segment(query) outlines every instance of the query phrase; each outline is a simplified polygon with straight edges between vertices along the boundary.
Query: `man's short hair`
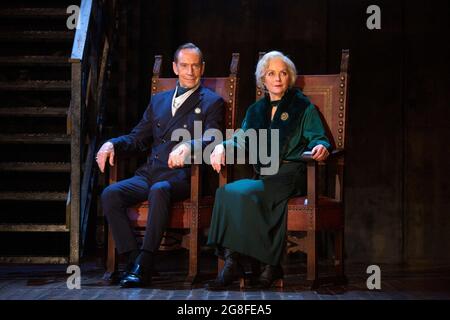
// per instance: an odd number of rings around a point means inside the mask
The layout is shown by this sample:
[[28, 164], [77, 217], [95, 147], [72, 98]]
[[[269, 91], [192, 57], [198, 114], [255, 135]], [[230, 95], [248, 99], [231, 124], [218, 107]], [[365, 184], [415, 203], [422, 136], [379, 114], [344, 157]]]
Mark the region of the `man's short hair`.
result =
[[200, 57], [200, 61], [203, 62], [203, 55], [201, 51], [197, 46], [192, 43], [186, 43], [178, 47], [174, 54], [174, 62], [177, 63], [178, 61], [178, 56], [181, 50], [186, 49], [192, 49], [197, 51]]

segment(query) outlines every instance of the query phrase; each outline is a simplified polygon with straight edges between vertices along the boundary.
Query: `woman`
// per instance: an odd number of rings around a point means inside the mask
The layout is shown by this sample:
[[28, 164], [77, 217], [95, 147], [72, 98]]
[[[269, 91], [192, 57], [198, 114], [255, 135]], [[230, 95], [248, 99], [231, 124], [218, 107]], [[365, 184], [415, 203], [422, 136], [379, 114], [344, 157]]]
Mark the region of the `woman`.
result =
[[[315, 107], [299, 89], [293, 88], [297, 73], [294, 63], [286, 56], [276, 50], [264, 55], [257, 65], [255, 73], [257, 84], [267, 92], [264, 97], [249, 107], [242, 125], [242, 130], [237, 132], [230, 140], [216, 146], [210, 157], [211, 163], [215, 171], [220, 172], [221, 166], [225, 164], [225, 147], [232, 147], [240, 149], [249, 149], [243, 134], [250, 129], [279, 130], [278, 141], [269, 142], [268, 149], [275, 143], [279, 143], [279, 168], [277, 173], [270, 175], [263, 175], [259, 162], [254, 167], [259, 176], [257, 180], [245, 179], [233, 182], [217, 189], [208, 240], [208, 245], [217, 247], [217, 253], [225, 258], [225, 265], [213, 283], [209, 284], [209, 289], [221, 289], [231, 284], [234, 279], [243, 275], [243, 269], [238, 260], [240, 253], [255, 258], [264, 264], [264, 268], [259, 277], [260, 284], [265, 287], [270, 286], [274, 281], [283, 277], [283, 273], [280, 263], [285, 243], [286, 227], [286, 205], [290, 197], [306, 194], [306, 164], [299, 159], [303, 151], [312, 151], [312, 157], [318, 161], [326, 160], [331, 147], [319, 115]], [[269, 131], [266, 136], [271, 136]]]

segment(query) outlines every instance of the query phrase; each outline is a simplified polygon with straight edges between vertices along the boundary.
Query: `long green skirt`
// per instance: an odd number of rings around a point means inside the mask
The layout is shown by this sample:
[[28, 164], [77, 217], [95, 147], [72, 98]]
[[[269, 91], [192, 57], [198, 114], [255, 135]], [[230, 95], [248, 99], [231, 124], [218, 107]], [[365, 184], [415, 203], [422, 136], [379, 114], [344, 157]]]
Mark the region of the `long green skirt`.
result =
[[226, 248], [257, 259], [265, 264], [277, 265], [280, 261], [285, 246], [286, 234], [286, 208], [289, 197], [306, 194], [306, 168], [304, 163], [289, 162], [281, 165], [277, 174], [269, 176], [263, 176], [257, 180], [246, 179], [235, 181], [217, 189], [207, 244], [219, 249]]

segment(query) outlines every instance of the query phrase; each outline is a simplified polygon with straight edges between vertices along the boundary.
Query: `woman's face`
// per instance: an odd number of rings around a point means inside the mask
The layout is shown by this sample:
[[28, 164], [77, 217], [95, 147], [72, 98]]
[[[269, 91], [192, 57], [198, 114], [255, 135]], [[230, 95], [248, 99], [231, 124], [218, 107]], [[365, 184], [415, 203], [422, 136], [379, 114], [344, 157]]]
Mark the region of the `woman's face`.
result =
[[264, 83], [269, 93], [271, 100], [277, 100], [281, 99], [285, 92], [288, 88], [289, 82], [289, 76], [288, 69], [286, 65], [283, 60], [278, 58], [275, 58], [270, 60], [264, 76]]

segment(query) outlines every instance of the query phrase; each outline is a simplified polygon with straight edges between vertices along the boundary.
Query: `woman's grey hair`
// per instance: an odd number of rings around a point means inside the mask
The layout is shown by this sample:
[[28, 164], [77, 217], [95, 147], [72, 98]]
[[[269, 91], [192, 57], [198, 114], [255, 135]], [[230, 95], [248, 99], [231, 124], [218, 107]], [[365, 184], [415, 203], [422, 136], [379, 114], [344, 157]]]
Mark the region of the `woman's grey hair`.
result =
[[257, 86], [261, 88], [261, 89], [265, 89], [264, 84], [264, 79], [270, 60], [275, 59], [280, 59], [286, 64], [289, 77], [289, 88], [293, 87], [295, 83], [297, 75], [297, 71], [295, 65], [290, 58], [289, 58], [281, 52], [277, 51], [270, 51], [263, 56], [259, 61], [257, 65], [255, 73], [256, 81]]

